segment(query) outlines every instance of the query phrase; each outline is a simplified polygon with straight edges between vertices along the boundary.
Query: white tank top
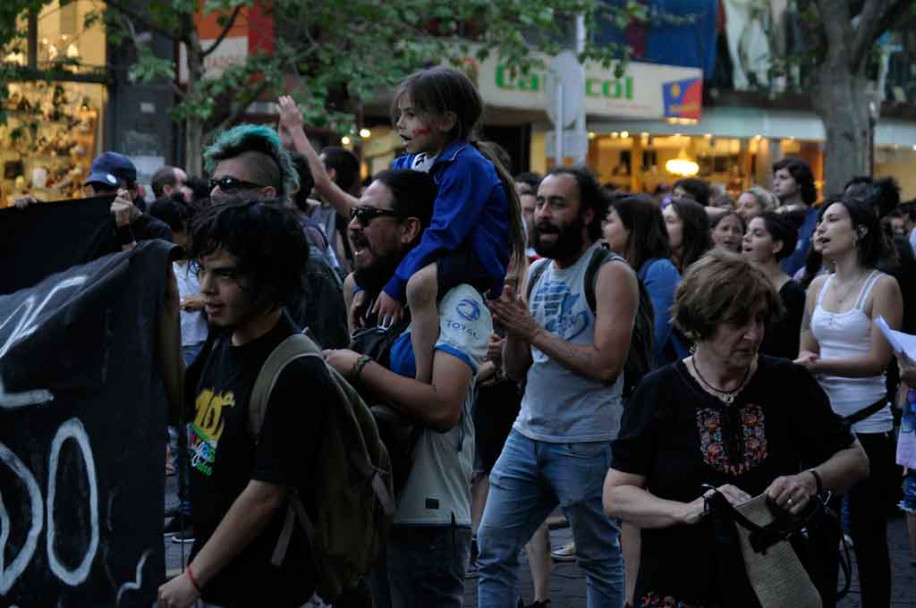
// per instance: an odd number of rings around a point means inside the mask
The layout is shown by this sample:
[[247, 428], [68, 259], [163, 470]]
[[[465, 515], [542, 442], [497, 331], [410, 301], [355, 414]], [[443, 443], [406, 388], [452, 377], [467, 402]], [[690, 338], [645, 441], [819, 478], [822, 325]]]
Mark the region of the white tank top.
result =
[[[812, 332], [819, 345], [821, 359], [843, 359], [866, 356], [870, 348], [872, 321], [864, 310], [865, 304], [874, 285], [882, 275], [876, 269], [866, 279], [854, 307], [846, 312], [836, 313], [825, 310], [821, 304], [834, 274], [829, 275], [818, 296], [811, 321]], [[834, 412], [841, 416], [849, 416], [887, 396], [884, 372], [879, 375], [860, 378], [852, 378], [829, 375], [823, 375], [818, 378], [820, 384], [827, 394]], [[866, 419], [853, 425], [852, 430], [857, 433], [875, 433], [891, 431], [893, 423], [889, 402], [885, 407]]]

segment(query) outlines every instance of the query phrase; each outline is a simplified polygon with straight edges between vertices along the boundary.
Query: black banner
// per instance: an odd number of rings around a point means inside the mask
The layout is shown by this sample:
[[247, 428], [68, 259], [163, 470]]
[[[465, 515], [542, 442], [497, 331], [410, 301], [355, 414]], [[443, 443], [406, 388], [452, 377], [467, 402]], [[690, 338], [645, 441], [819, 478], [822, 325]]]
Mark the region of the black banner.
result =
[[61, 272], [74, 265], [87, 263], [101, 256], [118, 250], [114, 240], [114, 223], [110, 211], [113, 195], [49, 203], [35, 203], [24, 209], [11, 208], [0, 210], [0, 294], [9, 294], [32, 285], [54, 273]]
[[39, 607], [152, 606], [164, 575], [163, 537], [164, 466], [167, 408], [161, 379], [154, 361], [156, 315], [161, 305], [171, 244], [152, 240], [127, 253], [113, 254], [49, 277], [33, 287], [0, 297], [0, 606]]

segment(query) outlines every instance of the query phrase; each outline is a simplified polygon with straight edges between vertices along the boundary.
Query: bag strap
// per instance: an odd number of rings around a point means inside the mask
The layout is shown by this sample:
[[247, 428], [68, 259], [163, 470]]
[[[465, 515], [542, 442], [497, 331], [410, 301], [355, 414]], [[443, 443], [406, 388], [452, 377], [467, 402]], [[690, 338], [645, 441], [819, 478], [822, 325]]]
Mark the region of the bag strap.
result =
[[320, 356], [320, 351], [313, 341], [307, 336], [296, 332], [282, 341], [271, 353], [261, 368], [255, 381], [249, 404], [248, 426], [257, 444], [265, 415], [270, 395], [283, 369], [293, 360], [305, 355]]
[[887, 397], [885, 396], [874, 403], [841, 419], [850, 426], [863, 420], [877, 413], [887, 405]]
[[540, 263], [536, 263], [532, 265], [527, 285], [526, 298], [530, 306], [531, 297], [534, 287], [546, 270], [548, 265], [552, 260], [544, 258]]
[[596, 298], [595, 291], [598, 271], [606, 262], [624, 259], [602, 246], [598, 246], [593, 252], [585, 272], [584, 279], [584, 286], [586, 301], [593, 315], [596, 314]]

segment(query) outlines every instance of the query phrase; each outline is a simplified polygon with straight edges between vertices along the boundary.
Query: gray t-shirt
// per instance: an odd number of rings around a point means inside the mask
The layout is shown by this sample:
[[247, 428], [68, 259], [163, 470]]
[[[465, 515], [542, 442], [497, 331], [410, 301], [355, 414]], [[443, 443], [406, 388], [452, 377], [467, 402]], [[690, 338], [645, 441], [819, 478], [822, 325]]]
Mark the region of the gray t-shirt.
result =
[[[536, 348], [531, 347], [533, 362], [527, 373], [527, 383], [519, 415], [513, 427], [523, 435], [534, 440], [556, 443], [609, 441], [616, 438], [622, 413], [621, 395], [623, 384], [623, 373], [609, 386], [587, 378], [561, 365]], [[531, 292], [529, 309], [540, 327], [575, 345], [594, 345], [595, 317], [587, 303], [584, 288], [585, 273], [593, 253], [600, 243], [594, 243], [572, 267], [558, 269], [552, 259], [538, 260], [529, 270], [529, 279], [540, 263], [547, 265]]]
[[[470, 488], [474, 448], [474, 430], [471, 413], [474, 395], [473, 382], [469, 386], [458, 425], [444, 434], [427, 428], [422, 434], [414, 451], [414, 463], [399, 501], [394, 520], [396, 525], [470, 525]], [[435, 348], [454, 356], [466, 363], [475, 375], [486, 354], [488, 339], [492, 329], [492, 319], [482, 296], [470, 286], [463, 284], [450, 290], [439, 304], [440, 333]], [[391, 353], [393, 371], [409, 372], [413, 357], [407, 329], [405, 344], [394, 344]], [[407, 363], [395, 360], [405, 357], [411, 360]]]

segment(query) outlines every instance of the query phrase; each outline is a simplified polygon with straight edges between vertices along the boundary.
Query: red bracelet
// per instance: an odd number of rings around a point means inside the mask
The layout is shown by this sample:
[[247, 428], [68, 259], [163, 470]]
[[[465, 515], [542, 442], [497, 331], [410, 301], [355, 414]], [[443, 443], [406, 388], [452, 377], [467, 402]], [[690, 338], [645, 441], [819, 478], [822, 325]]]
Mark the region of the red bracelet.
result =
[[193, 574], [190, 563], [186, 567], [186, 573], [192, 585], [197, 591], [197, 592], [202, 594], [202, 590]]

